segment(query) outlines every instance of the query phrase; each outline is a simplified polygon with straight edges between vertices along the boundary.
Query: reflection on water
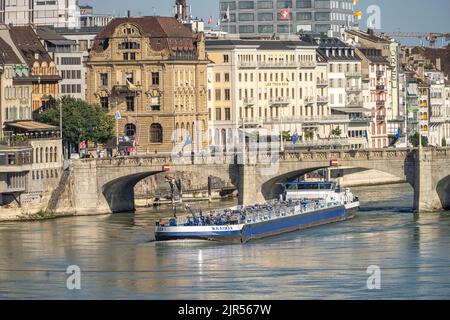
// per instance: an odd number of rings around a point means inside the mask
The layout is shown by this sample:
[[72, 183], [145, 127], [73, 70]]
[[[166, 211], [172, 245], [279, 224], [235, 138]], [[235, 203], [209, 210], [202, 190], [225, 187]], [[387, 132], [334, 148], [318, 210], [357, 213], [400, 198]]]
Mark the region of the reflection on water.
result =
[[[410, 208], [412, 204], [411, 188], [404, 185], [354, 189], [362, 201], [363, 209], [353, 220], [239, 245], [223, 245], [207, 242], [178, 242], [154, 243], [154, 222], [161, 216], [171, 215], [171, 210], [142, 209], [135, 214], [122, 214], [100, 217], [74, 217], [41, 222], [0, 224], [0, 298], [69, 299], [98, 299], [102, 298], [143, 299], [312, 299], [366, 298], [371, 299], [388, 298], [450, 298], [450, 213], [412, 215]], [[77, 264], [82, 269], [81, 290], [71, 291], [66, 289], [66, 267]], [[367, 277], [366, 270], [369, 265], [379, 265], [382, 273], [382, 290], [372, 291], [366, 288]], [[218, 206], [233, 205], [229, 201]]]

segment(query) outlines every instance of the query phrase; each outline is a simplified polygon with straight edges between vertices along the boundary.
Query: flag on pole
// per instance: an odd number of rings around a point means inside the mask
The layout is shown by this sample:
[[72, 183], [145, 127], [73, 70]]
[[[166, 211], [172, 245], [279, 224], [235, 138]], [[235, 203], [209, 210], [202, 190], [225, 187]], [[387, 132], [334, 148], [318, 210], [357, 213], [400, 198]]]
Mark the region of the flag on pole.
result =
[[127, 79], [126, 81], [127, 85], [127, 88], [130, 90], [136, 90], [137, 88], [138, 87], [133, 84]]
[[213, 18], [211, 15], [208, 20], [208, 25], [211, 25], [213, 22]]
[[367, 130], [365, 131], [364, 132], [364, 137], [368, 143], [369, 140], [368, 135], [368, 134]]
[[286, 9], [281, 10], [280, 15], [280, 20], [290, 20], [290, 12], [289, 8], [284, 8]]
[[223, 15], [223, 20], [221, 21], [226, 22], [230, 22], [230, 8], [228, 4], [227, 10], [224, 16]]
[[298, 142], [299, 138], [299, 136], [297, 130], [296, 130], [292, 137], [292, 144], [294, 145]]
[[187, 137], [185, 142], [184, 143], [183, 148], [187, 146], [192, 144], [192, 135], [189, 133]]

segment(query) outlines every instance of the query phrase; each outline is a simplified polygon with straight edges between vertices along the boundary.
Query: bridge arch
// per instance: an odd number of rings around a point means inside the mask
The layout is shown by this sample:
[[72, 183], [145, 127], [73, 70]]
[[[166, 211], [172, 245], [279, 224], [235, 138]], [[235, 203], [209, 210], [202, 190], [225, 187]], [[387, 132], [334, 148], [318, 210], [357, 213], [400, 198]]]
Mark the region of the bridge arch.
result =
[[437, 187], [436, 190], [439, 198], [441, 202], [442, 206], [445, 210], [450, 210], [450, 175], [442, 179], [437, 183]]

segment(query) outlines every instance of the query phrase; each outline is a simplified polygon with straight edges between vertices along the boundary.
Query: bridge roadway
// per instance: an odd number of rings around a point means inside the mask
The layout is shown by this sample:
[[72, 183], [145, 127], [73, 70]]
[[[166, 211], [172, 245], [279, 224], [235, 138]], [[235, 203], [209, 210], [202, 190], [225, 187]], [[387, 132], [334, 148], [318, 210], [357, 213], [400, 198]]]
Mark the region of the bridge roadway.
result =
[[419, 150], [413, 149], [335, 150], [322, 150], [303, 152], [287, 152], [271, 154], [246, 153], [244, 165], [242, 154], [222, 155], [214, 157], [190, 157], [174, 158], [167, 156], [150, 156], [85, 160], [75, 160], [65, 173], [47, 209], [56, 212], [68, 212], [76, 214], [101, 214], [134, 210], [134, 187], [141, 180], [152, 175], [164, 172], [163, 165], [170, 164], [171, 172], [191, 172], [203, 176], [215, 176], [237, 187], [239, 194], [239, 203], [245, 205], [259, 202], [276, 197], [280, 187], [277, 183], [292, 180], [306, 173], [329, 167], [331, 159], [337, 159], [340, 166], [378, 170], [400, 178], [409, 183], [414, 188], [414, 210], [422, 212], [450, 209], [450, 148], [426, 148]]

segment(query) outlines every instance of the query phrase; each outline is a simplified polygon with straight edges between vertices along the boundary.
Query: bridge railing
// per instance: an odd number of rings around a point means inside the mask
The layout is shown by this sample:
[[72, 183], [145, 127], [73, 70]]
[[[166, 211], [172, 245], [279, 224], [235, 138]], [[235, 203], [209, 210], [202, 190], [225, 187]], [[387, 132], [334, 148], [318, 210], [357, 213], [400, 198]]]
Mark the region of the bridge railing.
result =
[[[266, 151], [260, 152], [251, 150], [245, 153], [245, 162], [243, 152], [233, 153], [217, 153], [212, 155], [200, 154], [177, 156], [175, 157], [169, 154], [163, 155], [144, 155], [138, 156], [96, 159], [86, 159], [76, 160], [73, 162], [84, 164], [88, 164], [95, 161], [96, 165], [105, 166], [139, 166], [160, 165], [162, 168], [165, 164], [172, 165], [189, 165], [193, 164], [197, 165], [228, 164], [249, 164], [267, 164], [276, 161], [321, 161], [334, 159], [341, 160], [376, 160], [405, 158], [415, 149], [411, 148], [387, 148], [383, 149], [349, 150], [336, 149], [330, 150], [288, 150], [281, 152]], [[433, 158], [450, 158], [450, 148], [428, 148], [424, 150], [431, 150]]]

